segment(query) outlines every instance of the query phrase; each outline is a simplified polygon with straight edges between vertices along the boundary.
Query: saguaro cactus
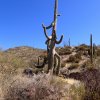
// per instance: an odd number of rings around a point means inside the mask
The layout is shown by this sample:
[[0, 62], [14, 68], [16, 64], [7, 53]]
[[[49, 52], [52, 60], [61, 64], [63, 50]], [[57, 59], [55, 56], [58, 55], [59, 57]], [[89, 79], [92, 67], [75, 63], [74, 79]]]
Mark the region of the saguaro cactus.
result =
[[93, 55], [96, 56], [96, 46], [94, 42], [93, 45]]
[[[44, 29], [44, 31], [45, 35], [47, 39], [46, 43], [47, 41], [48, 53], [48, 72], [50, 69], [54, 71], [54, 68], [57, 67], [56, 72], [57, 75], [59, 73], [59, 69], [61, 65], [60, 58], [59, 54], [55, 51], [55, 44], [60, 44], [62, 42], [63, 36], [63, 34], [61, 37], [59, 41], [57, 41], [56, 32], [57, 16], [58, 17], [59, 16], [57, 11], [58, 7], [58, 0], [55, 0], [55, 4], [54, 15], [54, 20], [52, 24], [50, 26], [46, 27], [43, 25], [42, 25]], [[46, 30], [47, 29], [49, 29], [52, 28], [52, 32], [51, 36], [48, 36]], [[58, 59], [58, 64], [56, 67], [57, 62], [56, 62]]]
[[70, 37], [68, 42], [69, 46], [70, 48]]
[[[57, 41], [56, 31], [57, 17], [59, 16], [57, 11], [58, 7], [58, 0], [55, 0], [55, 4], [54, 15], [54, 19], [52, 23], [48, 26], [47, 27], [42, 24], [42, 26], [44, 30], [45, 37], [47, 38], [46, 42], [45, 42], [47, 46], [47, 53], [48, 67], [48, 73], [50, 69], [51, 70], [55, 73], [53, 74], [59, 74], [59, 69], [61, 65], [61, 62], [59, 54], [56, 52], [55, 48], [55, 44], [60, 44], [62, 42], [63, 36], [63, 34], [61, 37], [59, 41]], [[47, 29], [49, 29], [52, 28], [52, 32], [51, 36], [48, 36], [47, 31]]]
[[92, 33], [90, 36], [90, 55], [91, 63], [93, 63], [93, 46], [92, 37]]

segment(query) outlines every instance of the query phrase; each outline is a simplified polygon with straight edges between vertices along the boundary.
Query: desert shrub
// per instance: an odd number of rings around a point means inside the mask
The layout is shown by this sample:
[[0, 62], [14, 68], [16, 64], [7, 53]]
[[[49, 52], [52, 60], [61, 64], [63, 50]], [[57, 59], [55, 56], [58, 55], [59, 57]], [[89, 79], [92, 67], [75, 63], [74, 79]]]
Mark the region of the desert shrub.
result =
[[74, 55], [71, 55], [67, 61], [67, 62], [78, 63], [82, 58], [81, 59], [81, 55], [82, 54], [78, 53]]
[[6, 55], [2, 52], [0, 52], [0, 63], [3, 64], [1, 63], [6, 63], [8, 59], [8, 56]]
[[61, 55], [68, 55], [72, 53], [71, 48], [71, 47], [66, 46], [62, 48], [58, 48], [56, 49], [60, 56]]
[[90, 60], [86, 60], [88, 61], [84, 62], [84, 64], [80, 66], [83, 68], [87, 69], [88, 70], [92, 70], [96, 68], [96, 63], [98, 62], [93, 62], [92, 64]]
[[[76, 86], [74, 85], [72, 85], [70, 91], [69, 91], [72, 98], [72, 100], [84, 100], [85, 96], [85, 91], [84, 84], [81, 84], [82, 85], [79, 84], [77, 85], [81, 85], [80, 86], [76, 88]], [[77, 94], [78, 94], [78, 95], [77, 96]]]
[[22, 60], [22, 59], [11, 54], [7, 54], [3, 52], [0, 56], [0, 64], [4, 64], [9, 63], [11, 65], [16, 68], [19, 67], [23, 67], [27, 64], [23, 61], [25, 60]]
[[100, 56], [100, 49], [97, 49], [96, 54], [98, 56]]
[[61, 64], [61, 66], [62, 68], [66, 66], [66, 62], [64, 60]]
[[84, 82], [86, 90], [85, 93], [86, 91], [84, 100], [100, 100], [100, 70], [98, 69], [92, 69], [90, 70], [86, 70], [82, 73], [81, 74], [82, 77], [81, 78]]
[[82, 68], [86, 68], [90, 62], [88, 61], [84, 62], [81, 66]]
[[36, 75], [31, 78], [24, 77], [20, 76], [15, 76], [13, 79], [13, 81], [9, 86], [7, 90], [4, 95], [5, 100], [70, 100], [68, 99], [73, 100], [82, 100], [84, 93], [84, 88], [82, 83], [78, 82], [71, 84], [68, 83], [66, 79], [63, 79], [59, 77], [53, 76], [49, 74], [39, 74], [37, 75]]
[[81, 60], [82, 59], [81, 56], [82, 55], [81, 52], [76, 54], [75, 55], [76, 58]]
[[43, 54], [40, 55], [40, 57], [44, 57], [42, 58], [47, 57], [47, 51], [44, 51]]
[[10, 76], [10, 74], [14, 75], [12, 74], [17, 74], [17, 73], [19, 69], [23, 69], [27, 67], [28, 67], [28, 63], [27, 63], [22, 59], [18, 57], [16, 57], [11, 54], [7, 54], [3, 52], [4, 53], [0, 54], [0, 73], [5, 75], [6, 77], [6, 75]]
[[84, 50], [83, 55], [88, 56], [89, 54], [89, 50], [86, 51], [85, 52]]
[[79, 64], [77, 63], [72, 63], [68, 69], [71, 70], [75, 69], [79, 67]]
[[28, 64], [25, 62], [23, 62], [25, 61], [20, 58], [14, 57], [8, 62], [11, 63], [12, 66], [17, 69], [17, 68], [21, 67], [19, 68], [23, 68], [27, 67]]
[[80, 46], [76, 47], [77, 51], [85, 51], [89, 49], [89, 48], [90, 47], [85, 44], [81, 44]]
[[94, 60], [94, 68], [100, 68], [100, 58], [98, 56], [98, 58]]
[[75, 56], [71, 55], [67, 61], [68, 62], [75, 62], [75, 58], [76, 60]]

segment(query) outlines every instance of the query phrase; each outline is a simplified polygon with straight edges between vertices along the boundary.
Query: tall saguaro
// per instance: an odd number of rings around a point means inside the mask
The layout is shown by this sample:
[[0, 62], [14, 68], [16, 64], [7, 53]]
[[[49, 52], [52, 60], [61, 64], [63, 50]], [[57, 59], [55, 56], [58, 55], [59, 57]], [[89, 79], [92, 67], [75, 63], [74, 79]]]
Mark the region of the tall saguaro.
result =
[[[48, 73], [50, 69], [51, 70], [52, 70], [54, 74], [57, 74], [55, 75], [59, 74], [59, 70], [61, 65], [61, 62], [59, 54], [56, 52], [55, 48], [55, 44], [60, 44], [62, 42], [63, 36], [63, 34], [61, 37], [59, 41], [57, 41], [56, 31], [57, 17], [61, 15], [58, 14], [58, 0], [55, 0], [54, 15], [54, 19], [52, 23], [48, 26], [44, 26], [42, 23], [42, 26], [44, 30], [45, 37], [47, 38], [46, 42], [45, 42], [47, 46], [47, 53], [48, 67]], [[52, 29], [52, 33], [51, 36], [48, 36], [47, 31], [47, 29]]]

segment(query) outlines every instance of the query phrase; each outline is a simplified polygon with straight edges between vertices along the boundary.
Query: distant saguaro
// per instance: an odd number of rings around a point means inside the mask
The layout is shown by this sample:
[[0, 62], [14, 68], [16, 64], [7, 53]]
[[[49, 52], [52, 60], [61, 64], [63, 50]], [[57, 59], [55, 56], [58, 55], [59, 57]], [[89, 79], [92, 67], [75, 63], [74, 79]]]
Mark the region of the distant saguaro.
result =
[[70, 37], [68, 42], [69, 44], [69, 48], [70, 46]]
[[92, 33], [90, 36], [90, 55], [91, 63], [93, 63], [93, 46], [92, 37]]

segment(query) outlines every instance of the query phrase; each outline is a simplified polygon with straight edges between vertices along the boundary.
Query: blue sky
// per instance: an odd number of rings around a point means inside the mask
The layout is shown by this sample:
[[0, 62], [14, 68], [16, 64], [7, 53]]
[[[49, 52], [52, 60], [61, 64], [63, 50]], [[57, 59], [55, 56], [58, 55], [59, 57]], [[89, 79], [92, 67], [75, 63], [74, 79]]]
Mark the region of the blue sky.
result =
[[[45, 25], [49, 25], [53, 20], [54, 6], [54, 0], [0, 0], [0, 47], [4, 49], [6, 49], [18, 46], [31, 46], [37, 48], [46, 48], [45, 41], [46, 38], [45, 38], [41, 24], [44, 23]], [[90, 34], [91, 32], [93, 35], [93, 39], [96, 44], [100, 44], [99, 39], [100, 41], [100, 0], [58, 0], [59, 4], [58, 6], [59, 8], [58, 10], [61, 15], [58, 19], [57, 28], [57, 35], [59, 40], [61, 34], [64, 34], [64, 38], [63, 41], [61, 45], [62, 45], [67, 42], [70, 37], [71, 41], [71, 45], [77, 45], [83, 43], [89, 44], [89, 40]]]

